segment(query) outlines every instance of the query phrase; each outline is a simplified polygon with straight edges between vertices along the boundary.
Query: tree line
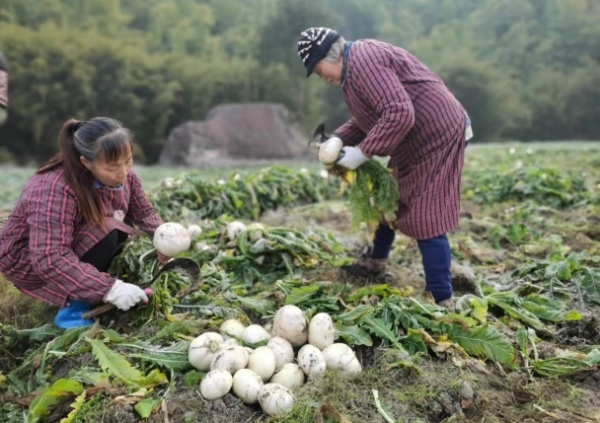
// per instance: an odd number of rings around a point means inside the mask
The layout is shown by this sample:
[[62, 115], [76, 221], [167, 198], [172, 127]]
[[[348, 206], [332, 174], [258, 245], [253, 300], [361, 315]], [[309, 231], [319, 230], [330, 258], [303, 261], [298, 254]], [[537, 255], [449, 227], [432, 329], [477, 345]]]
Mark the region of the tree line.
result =
[[347, 39], [376, 38], [405, 47], [440, 75], [472, 115], [477, 141], [600, 139], [600, 42], [600, 3], [594, 0], [333, 0], [44, 0], [3, 0], [0, 6], [0, 47], [10, 64], [9, 121], [0, 130], [0, 160], [10, 157], [20, 163], [44, 160], [57, 150], [56, 136], [61, 123], [69, 117], [85, 118], [102, 114], [120, 119], [135, 132], [139, 160], [154, 164], [170, 129], [187, 120], [202, 120], [210, 108], [221, 103], [265, 101], [285, 104], [308, 132], [323, 120], [332, 129], [348, 117], [340, 90], [314, 78], [306, 78], [294, 44], [300, 32], [311, 25], [335, 27]]

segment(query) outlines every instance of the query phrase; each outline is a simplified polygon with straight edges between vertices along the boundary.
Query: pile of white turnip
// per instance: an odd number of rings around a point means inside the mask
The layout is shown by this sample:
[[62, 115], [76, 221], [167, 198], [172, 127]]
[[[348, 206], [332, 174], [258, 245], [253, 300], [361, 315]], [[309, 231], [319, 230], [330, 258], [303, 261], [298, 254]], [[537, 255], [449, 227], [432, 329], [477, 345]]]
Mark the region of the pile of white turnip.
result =
[[286, 305], [276, 312], [269, 331], [261, 325], [253, 324], [246, 326], [234, 319], [223, 321], [218, 332], [206, 332], [195, 338], [189, 345], [189, 363], [200, 371], [209, 371], [200, 381], [200, 393], [207, 400], [220, 399], [231, 391], [246, 404], [259, 403], [263, 411], [270, 416], [281, 416], [290, 412], [294, 404], [294, 392], [304, 384], [306, 379], [318, 379], [328, 370], [339, 372], [340, 376], [351, 380], [363, 370], [354, 352], [347, 344], [335, 343], [335, 328], [331, 317], [325, 313], [318, 313], [309, 322], [302, 310], [293, 305]]

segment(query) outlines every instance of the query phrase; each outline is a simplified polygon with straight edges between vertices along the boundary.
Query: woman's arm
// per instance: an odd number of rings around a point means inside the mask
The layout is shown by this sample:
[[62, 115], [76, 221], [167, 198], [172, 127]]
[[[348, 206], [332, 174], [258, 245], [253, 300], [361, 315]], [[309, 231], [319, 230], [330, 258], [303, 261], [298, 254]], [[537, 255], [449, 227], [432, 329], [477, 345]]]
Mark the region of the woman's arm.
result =
[[142, 187], [141, 181], [132, 170], [128, 178], [130, 185], [130, 193], [129, 208], [127, 213], [127, 217], [144, 232], [151, 236], [153, 236], [155, 229], [163, 223], [155, 208], [152, 205]]

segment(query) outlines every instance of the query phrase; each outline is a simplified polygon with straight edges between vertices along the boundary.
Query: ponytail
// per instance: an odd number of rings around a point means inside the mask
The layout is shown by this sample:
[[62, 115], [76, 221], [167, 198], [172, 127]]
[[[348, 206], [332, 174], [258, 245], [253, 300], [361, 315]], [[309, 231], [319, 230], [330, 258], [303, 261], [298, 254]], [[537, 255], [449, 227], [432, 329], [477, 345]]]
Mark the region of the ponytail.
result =
[[63, 126], [60, 132], [59, 139], [59, 152], [44, 165], [38, 169], [37, 174], [42, 174], [56, 169], [62, 167], [65, 179], [74, 192], [84, 220], [89, 224], [105, 228], [103, 206], [95, 192], [94, 185], [94, 176], [81, 162], [80, 157], [82, 156], [77, 149], [75, 141], [75, 134], [86, 122], [78, 121], [74, 119], [69, 119]]

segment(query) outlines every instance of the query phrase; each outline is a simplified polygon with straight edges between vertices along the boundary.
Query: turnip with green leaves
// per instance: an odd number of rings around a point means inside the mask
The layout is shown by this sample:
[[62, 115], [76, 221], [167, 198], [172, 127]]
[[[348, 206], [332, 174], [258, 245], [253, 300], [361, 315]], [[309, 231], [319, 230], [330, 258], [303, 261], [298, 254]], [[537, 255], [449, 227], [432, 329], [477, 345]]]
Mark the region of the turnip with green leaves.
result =
[[228, 224], [226, 229], [227, 233], [227, 235], [230, 241], [234, 241], [242, 232], [246, 230], [246, 226], [244, 223], [237, 221], [233, 221]]
[[219, 351], [221, 345], [224, 340], [222, 336], [215, 332], [206, 332], [195, 338], [190, 344], [188, 351], [188, 359], [191, 365], [197, 369], [203, 371], [208, 371], [215, 356]]
[[159, 226], [156, 230], [153, 237], [153, 244], [157, 251], [168, 257], [173, 257], [186, 251], [190, 248], [191, 242], [191, 238], [186, 228], [181, 224], [173, 222], [167, 222]]
[[255, 222], [248, 225], [246, 229], [249, 233], [249, 237], [250, 241], [258, 241], [258, 240], [263, 238], [266, 230], [265, 226], [263, 224]]
[[187, 226], [187, 230], [189, 234], [191, 239], [193, 240], [200, 236], [202, 233], [202, 228], [198, 225], [194, 224]]

